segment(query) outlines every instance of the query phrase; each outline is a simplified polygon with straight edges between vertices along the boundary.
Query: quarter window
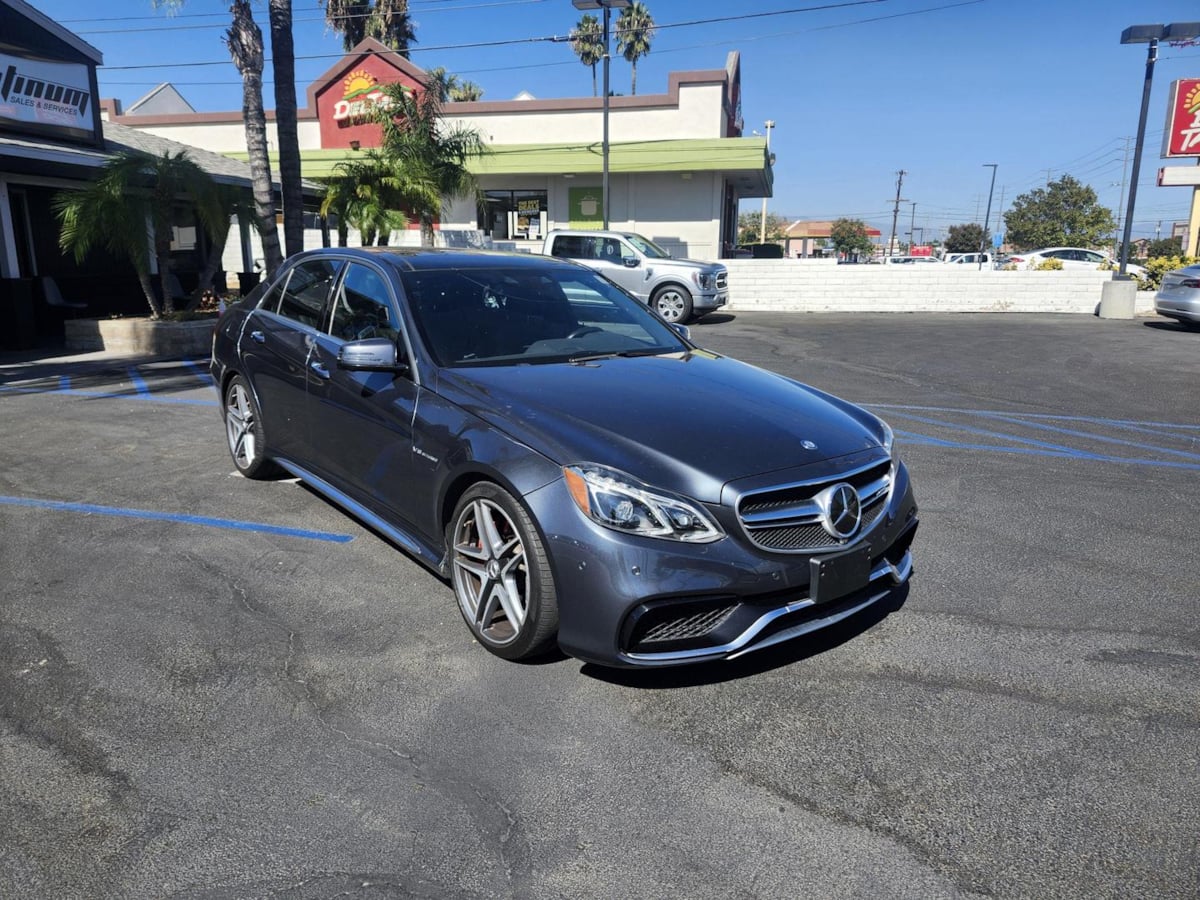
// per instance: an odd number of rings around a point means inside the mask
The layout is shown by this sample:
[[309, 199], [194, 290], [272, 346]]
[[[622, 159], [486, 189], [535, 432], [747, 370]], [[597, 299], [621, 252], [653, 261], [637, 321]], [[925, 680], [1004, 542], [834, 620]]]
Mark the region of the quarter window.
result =
[[339, 260], [320, 259], [307, 261], [298, 265], [292, 270], [279, 305], [278, 314], [308, 326], [320, 327], [331, 285], [341, 265]]
[[356, 263], [350, 263], [336, 294], [330, 332], [336, 337], [346, 340], [358, 340], [375, 337], [381, 337], [395, 340], [398, 336], [398, 321], [384, 280], [375, 270]]

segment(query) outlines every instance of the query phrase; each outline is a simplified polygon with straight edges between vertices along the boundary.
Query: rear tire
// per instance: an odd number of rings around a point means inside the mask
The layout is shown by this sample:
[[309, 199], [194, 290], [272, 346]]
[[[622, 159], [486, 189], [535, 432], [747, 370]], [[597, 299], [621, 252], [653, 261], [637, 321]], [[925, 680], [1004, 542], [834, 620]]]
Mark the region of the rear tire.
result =
[[445, 535], [450, 552], [451, 578], [461, 614], [476, 640], [495, 655], [508, 660], [523, 660], [543, 654], [552, 646], [559, 626], [556, 589], [543, 544], [527, 512], [508, 492], [491, 482], [481, 482], [468, 489], [459, 501]]
[[278, 466], [265, 455], [266, 441], [260, 410], [248, 385], [240, 376], [234, 376], [227, 385], [224, 396], [223, 412], [229, 449], [234, 462], [240, 474], [249, 479], [265, 479], [278, 476], [281, 472]]
[[651, 299], [651, 307], [667, 322], [673, 324], [685, 324], [691, 319], [693, 311], [693, 300], [687, 289], [676, 285], [667, 285], [655, 291]]

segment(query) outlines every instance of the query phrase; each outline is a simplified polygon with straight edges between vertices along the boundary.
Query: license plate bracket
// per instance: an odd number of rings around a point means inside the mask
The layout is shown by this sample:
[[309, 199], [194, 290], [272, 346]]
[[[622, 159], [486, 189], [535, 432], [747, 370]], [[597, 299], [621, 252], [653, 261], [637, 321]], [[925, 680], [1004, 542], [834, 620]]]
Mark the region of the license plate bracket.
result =
[[835, 554], [815, 558], [810, 561], [810, 600], [819, 605], [835, 601], [867, 586], [870, 580], [871, 560], [871, 548], [869, 544], [864, 544], [850, 550]]

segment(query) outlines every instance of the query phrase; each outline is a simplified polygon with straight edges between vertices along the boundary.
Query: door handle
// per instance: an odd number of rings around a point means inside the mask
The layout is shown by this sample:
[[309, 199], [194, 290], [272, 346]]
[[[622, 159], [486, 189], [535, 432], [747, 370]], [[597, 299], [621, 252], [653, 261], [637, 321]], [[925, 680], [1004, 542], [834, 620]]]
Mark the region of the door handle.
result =
[[309, 368], [320, 378], [327, 380], [331, 377], [331, 373], [321, 361], [313, 361], [309, 364]]
[[255, 330], [250, 333], [250, 338], [257, 343], [261, 344], [265, 343], [265, 334], [261, 331]]

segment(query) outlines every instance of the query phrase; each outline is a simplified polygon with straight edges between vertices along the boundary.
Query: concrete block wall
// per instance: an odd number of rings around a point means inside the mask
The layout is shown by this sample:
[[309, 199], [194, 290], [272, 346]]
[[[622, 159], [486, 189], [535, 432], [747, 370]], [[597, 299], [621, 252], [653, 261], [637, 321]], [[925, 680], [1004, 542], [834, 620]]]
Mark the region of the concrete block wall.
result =
[[[729, 271], [730, 310], [829, 312], [1042, 312], [1095, 314], [1100, 300], [1103, 283], [1112, 279], [1108, 271], [1001, 271], [960, 266], [930, 264], [901, 266], [813, 264], [797, 260], [734, 260], [723, 260]], [[1135, 312], [1143, 314], [1153, 311], [1153, 292], [1139, 292]]]

